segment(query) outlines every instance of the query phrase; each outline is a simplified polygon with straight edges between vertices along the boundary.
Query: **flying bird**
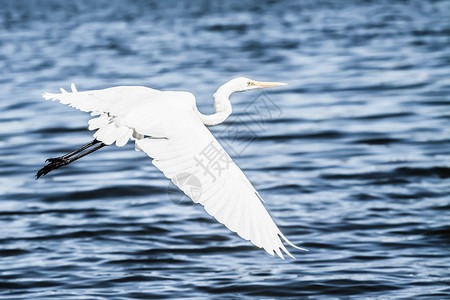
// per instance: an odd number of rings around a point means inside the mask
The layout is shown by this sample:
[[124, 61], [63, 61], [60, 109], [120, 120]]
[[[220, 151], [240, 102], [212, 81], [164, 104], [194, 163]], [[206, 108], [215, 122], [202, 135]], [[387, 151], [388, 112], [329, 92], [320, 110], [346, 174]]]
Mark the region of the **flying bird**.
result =
[[[162, 91], [142, 86], [121, 86], [104, 89], [78, 92], [73, 82], [70, 93], [61, 88], [61, 93], [43, 93], [43, 99], [56, 100], [96, 116], [89, 121], [89, 130], [95, 130], [93, 141], [72, 152], [57, 158], [47, 159], [48, 164], [37, 172], [36, 177], [42, 176], [53, 170], [68, 164], [105, 146], [115, 144], [121, 148], [130, 140], [134, 141], [136, 151], [143, 151], [152, 159], [152, 163], [168, 178], [196, 203], [202, 204], [207, 212], [230, 230], [272, 255], [276, 254], [284, 259], [282, 251], [294, 258], [284, 245], [282, 240], [299, 250], [305, 250], [294, 245], [282, 234], [263, 205], [261, 197], [241, 170], [229, 156], [207, 128], [222, 123], [232, 112], [232, 106], [229, 97], [233, 93], [268, 87], [281, 86], [285, 83], [256, 81], [243, 77], [239, 77], [231, 80], [220, 87], [214, 95], [214, 113], [210, 115], [203, 114], [197, 109], [195, 96], [191, 93], [178, 91]], [[192, 188], [192, 184], [186, 184], [186, 178], [195, 178], [201, 189], [201, 193]]]

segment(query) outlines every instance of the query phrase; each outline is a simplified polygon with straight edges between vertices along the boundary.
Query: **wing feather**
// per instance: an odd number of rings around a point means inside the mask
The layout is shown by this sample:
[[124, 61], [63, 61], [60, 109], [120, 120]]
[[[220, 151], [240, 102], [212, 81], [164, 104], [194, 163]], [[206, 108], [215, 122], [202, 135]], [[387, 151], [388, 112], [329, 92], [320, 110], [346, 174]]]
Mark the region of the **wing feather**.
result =
[[122, 86], [99, 90], [95, 90], [79, 92], [72, 82], [71, 87], [72, 92], [68, 92], [62, 88], [60, 89], [61, 93], [57, 94], [49, 93], [44, 93], [43, 98], [47, 100], [57, 100], [62, 103], [86, 112], [91, 112], [92, 116], [101, 115], [89, 121], [89, 130], [97, 130], [94, 137], [107, 145], [114, 143], [120, 147], [125, 145], [133, 136], [134, 131], [122, 124], [123, 117], [142, 103], [156, 97], [161, 94], [161, 91], [141, 86]]
[[[264, 207], [258, 194], [241, 170], [231, 159], [214, 137], [195, 115], [190, 116], [187, 112], [184, 117], [177, 116], [176, 121], [178, 125], [176, 133], [163, 139], [157, 139], [147, 138], [136, 141], [137, 146], [153, 158], [153, 164], [188, 196], [194, 201], [203, 205], [208, 214], [213, 216], [221, 223], [244, 239], [249, 240], [258, 247], [263, 248], [271, 255], [275, 253], [283, 259], [282, 251], [292, 256], [284, 246], [280, 238], [285, 238], [275, 224], [267, 211]], [[193, 196], [189, 184], [184, 180], [177, 180], [178, 176], [188, 176], [198, 180], [201, 190], [201, 195]], [[151, 131], [142, 130], [143, 125], [133, 124], [135, 130], [144, 135], [152, 135]], [[212, 155], [213, 150], [219, 154], [214, 161], [208, 161], [206, 153]], [[218, 168], [221, 163], [222, 169]]]

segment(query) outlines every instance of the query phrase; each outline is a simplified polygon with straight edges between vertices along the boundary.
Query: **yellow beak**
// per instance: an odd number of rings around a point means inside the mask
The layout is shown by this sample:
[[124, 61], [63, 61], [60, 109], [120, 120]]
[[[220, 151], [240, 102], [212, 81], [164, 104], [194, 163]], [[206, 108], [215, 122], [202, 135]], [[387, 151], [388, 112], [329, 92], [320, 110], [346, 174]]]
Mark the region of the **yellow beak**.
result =
[[252, 83], [256, 86], [263, 88], [268, 87], [282, 86], [287, 85], [286, 83], [276, 82], [265, 82], [253, 81]]

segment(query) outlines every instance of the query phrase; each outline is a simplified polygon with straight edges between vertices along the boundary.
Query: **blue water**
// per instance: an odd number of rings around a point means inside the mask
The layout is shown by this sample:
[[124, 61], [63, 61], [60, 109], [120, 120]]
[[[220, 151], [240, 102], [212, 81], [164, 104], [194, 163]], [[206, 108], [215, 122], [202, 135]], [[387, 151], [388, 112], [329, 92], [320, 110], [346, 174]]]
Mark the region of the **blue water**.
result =
[[[0, 1], [0, 299], [84, 299], [212, 298], [301, 299], [444, 299], [450, 297], [450, 1], [237, 1], [166, 2], [162, 1]], [[142, 85], [165, 90], [186, 90], [195, 93], [200, 111], [212, 113], [212, 95], [217, 87], [237, 75], [259, 80], [288, 82], [289, 86], [232, 95], [234, 117], [211, 130], [260, 192], [277, 224], [291, 241], [310, 250], [306, 252], [291, 249], [297, 260], [274, 258], [233, 234], [207, 214], [201, 207], [168, 192], [168, 182], [143, 152], [135, 152], [131, 143], [124, 148], [108, 147], [35, 181], [34, 175], [47, 158], [62, 155], [93, 139], [86, 127], [89, 115], [58, 103], [42, 100], [42, 92], [55, 92], [75, 81], [79, 90], [99, 89], [119, 85]]]

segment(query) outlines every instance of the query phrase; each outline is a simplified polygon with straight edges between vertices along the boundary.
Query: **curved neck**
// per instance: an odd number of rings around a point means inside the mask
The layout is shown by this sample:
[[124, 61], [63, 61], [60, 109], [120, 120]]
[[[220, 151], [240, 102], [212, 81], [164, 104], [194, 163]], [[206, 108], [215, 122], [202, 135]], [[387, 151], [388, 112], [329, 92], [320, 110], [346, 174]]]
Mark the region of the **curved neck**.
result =
[[205, 115], [201, 113], [197, 109], [197, 112], [202, 122], [207, 126], [211, 126], [219, 124], [223, 122], [232, 112], [232, 107], [230, 102], [229, 97], [234, 91], [231, 86], [225, 84], [218, 89], [214, 95], [214, 107], [215, 113], [210, 115]]

